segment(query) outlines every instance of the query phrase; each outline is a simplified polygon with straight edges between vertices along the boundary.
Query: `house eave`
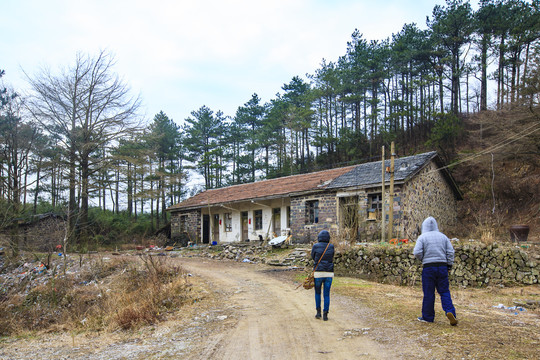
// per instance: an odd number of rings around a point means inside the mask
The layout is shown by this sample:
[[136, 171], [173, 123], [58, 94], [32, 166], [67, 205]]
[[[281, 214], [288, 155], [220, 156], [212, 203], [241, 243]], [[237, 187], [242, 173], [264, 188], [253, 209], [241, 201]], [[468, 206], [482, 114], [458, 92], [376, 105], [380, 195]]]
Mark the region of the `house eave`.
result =
[[[374, 183], [370, 184], [365, 184], [356, 186], [340, 188], [341, 189], [336, 189], [339, 197], [339, 193], [342, 192], [360, 191], [364, 191], [367, 189], [377, 188], [381, 189], [382, 187], [382, 183]], [[402, 185], [406, 182], [404, 181], [395, 181], [394, 184], [396, 186]], [[389, 188], [390, 182], [385, 181], [385, 188]]]
[[[232, 206], [235, 204], [248, 203], [260, 201], [264, 201], [301, 196], [320, 193], [326, 191], [326, 189], [318, 189], [314, 190], [309, 190], [298, 192], [267, 196], [245, 199], [238, 200], [225, 202], [220, 202], [209, 204], [204, 204], [194, 205], [186, 207], [167, 208], [166, 211], [172, 212], [183, 212], [196, 210], [205, 208], [222, 207]], [[336, 189], [331, 189], [330, 192], [336, 192]]]

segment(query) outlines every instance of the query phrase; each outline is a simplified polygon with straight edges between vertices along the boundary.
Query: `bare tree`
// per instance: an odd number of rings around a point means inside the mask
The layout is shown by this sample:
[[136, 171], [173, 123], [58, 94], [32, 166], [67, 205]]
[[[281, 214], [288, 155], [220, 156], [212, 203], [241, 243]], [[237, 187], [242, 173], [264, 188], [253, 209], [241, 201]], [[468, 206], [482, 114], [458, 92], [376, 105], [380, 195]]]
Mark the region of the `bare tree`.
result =
[[11, 226], [12, 231], [10, 243], [13, 255], [17, 255], [19, 250], [18, 237], [18, 227], [17, 218], [21, 212], [21, 196], [24, 196], [29, 186], [26, 176], [29, 172], [28, 161], [33, 144], [37, 131], [36, 127], [29, 123], [24, 122], [20, 114], [23, 102], [21, 98], [17, 96], [12, 91], [8, 93], [8, 98], [0, 112], [0, 171], [4, 176], [0, 176], [0, 188], [4, 190], [2, 197], [7, 200], [7, 210], [4, 216], [4, 220]]
[[[113, 71], [114, 57], [102, 50], [95, 58], [88, 55], [77, 54], [74, 66], [63, 69], [59, 74], [54, 74], [47, 68], [43, 68], [33, 77], [25, 74], [32, 90], [28, 103], [28, 108], [33, 115], [47, 131], [58, 139], [68, 154], [69, 170], [69, 195], [67, 240], [75, 240], [76, 233], [80, 243], [87, 244], [87, 228], [89, 195], [93, 189], [92, 174], [100, 169], [106, 159], [101, 156], [103, 148], [112, 145], [115, 141], [139, 126], [136, 121], [140, 100], [138, 96], [134, 97], [129, 94], [129, 87]], [[80, 186], [80, 210], [78, 208], [76, 186]], [[80, 184], [76, 183], [80, 177]]]

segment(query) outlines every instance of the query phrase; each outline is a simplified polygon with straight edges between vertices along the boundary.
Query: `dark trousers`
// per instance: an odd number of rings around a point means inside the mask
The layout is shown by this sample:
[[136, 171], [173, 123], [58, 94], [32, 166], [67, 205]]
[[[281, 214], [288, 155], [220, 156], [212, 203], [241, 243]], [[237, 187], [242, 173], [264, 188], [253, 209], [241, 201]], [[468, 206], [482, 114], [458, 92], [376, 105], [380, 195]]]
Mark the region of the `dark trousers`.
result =
[[451, 295], [449, 289], [448, 269], [446, 265], [438, 266], [424, 267], [422, 273], [422, 285], [424, 297], [423, 296], [422, 313], [422, 318], [427, 321], [433, 322], [435, 317], [434, 302], [435, 304], [435, 289], [439, 293], [443, 310], [447, 313], [450, 312], [456, 316], [456, 312], [452, 302]]

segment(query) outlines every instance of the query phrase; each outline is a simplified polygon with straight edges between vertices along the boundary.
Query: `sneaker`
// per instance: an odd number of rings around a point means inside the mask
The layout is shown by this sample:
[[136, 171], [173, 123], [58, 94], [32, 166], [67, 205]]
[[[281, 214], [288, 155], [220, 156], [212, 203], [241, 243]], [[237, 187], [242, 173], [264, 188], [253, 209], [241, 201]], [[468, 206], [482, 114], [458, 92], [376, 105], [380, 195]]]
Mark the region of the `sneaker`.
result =
[[424, 317], [418, 317], [417, 320], [421, 322], [429, 323], [433, 321], [428, 321], [423, 318]]
[[454, 326], [456, 326], [458, 324], [458, 320], [457, 319], [452, 312], [447, 312], [446, 315], [449, 320], [451, 325]]

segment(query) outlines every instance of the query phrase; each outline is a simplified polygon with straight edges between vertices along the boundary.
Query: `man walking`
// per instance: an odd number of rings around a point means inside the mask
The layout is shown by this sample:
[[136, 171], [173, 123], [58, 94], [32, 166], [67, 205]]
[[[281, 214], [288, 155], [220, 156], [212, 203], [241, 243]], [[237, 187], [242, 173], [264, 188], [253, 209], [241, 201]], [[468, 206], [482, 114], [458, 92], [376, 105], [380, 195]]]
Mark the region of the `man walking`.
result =
[[436, 220], [432, 217], [428, 217], [423, 221], [422, 228], [422, 233], [418, 238], [413, 251], [414, 256], [421, 261], [423, 265], [422, 278], [423, 297], [422, 310], [422, 316], [417, 319], [423, 322], [433, 322], [435, 317], [434, 302], [435, 304], [435, 288], [440, 295], [442, 307], [452, 326], [457, 325], [458, 321], [456, 316], [456, 312], [452, 302], [449, 286], [448, 272], [452, 267], [454, 260], [454, 250], [447, 236], [439, 232]]

